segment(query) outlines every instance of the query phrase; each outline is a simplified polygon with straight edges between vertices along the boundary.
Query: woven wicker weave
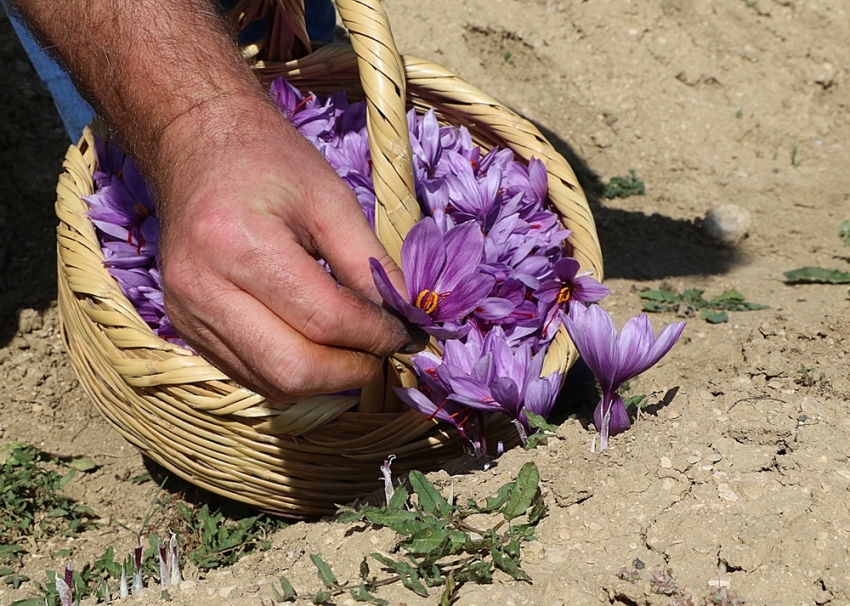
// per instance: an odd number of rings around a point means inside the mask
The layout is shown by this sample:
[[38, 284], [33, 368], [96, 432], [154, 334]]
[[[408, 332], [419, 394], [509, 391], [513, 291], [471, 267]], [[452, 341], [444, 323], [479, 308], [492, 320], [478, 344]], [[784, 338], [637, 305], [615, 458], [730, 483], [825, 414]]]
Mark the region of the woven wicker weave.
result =
[[[416, 380], [403, 355], [389, 361], [384, 377], [365, 388], [361, 396], [315, 396], [291, 405], [271, 402], [236, 384], [203, 359], [154, 335], [103, 267], [103, 254], [81, 197], [91, 194], [96, 161], [91, 131], [87, 130], [79, 144], [69, 149], [57, 187], [59, 304], [66, 347], [81, 383], [109, 422], [142, 452], [172, 472], [208, 490], [287, 517], [306, 517], [334, 512], [336, 503], [347, 502], [378, 487], [379, 465], [390, 453], [397, 456], [393, 472], [433, 469], [462, 452], [457, 432], [405, 407], [393, 393], [392, 385], [416, 386]], [[297, 87], [319, 93], [346, 90], [351, 98], [366, 98], [375, 186], [378, 200], [377, 235], [396, 259], [404, 236], [419, 216], [413, 193], [405, 107], [434, 108], [440, 122], [467, 126], [476, 142], [486, 149], [496, 145], [512, 149], [520, 158], [540, 158], [548, 169], [551, 204], [572, 233], [576, 259], [602, 279], [601, 254], [591, 213], [571, 168], [533, 125], [438, 65], [423, 60], [398, 56], [379, 0], [338, 0], [337, 6], [352, 37], [352, 45], [327, 45], [300, 59], [286, 63], [256, 62], [262, 78], [269, 80], [282, 75]], [[578, 355], [562, 328], [544, 364], [544, 374], [569, 368]], [[489, 441], [516, 442], [514, 427], [499, 415], [486, 420]]]

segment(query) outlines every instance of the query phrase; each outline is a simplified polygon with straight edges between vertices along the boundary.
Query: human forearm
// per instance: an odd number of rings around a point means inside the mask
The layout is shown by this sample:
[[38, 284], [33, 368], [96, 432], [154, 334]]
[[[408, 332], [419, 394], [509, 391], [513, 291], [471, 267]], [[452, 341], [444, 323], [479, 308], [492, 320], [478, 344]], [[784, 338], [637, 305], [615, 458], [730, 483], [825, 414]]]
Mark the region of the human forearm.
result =
[[[267, 97], [239, 55], [226, 25], [217, 12], [217, 5], [207, 0], [69, 0], [59, 3], [52, 0], [12, 0], [35, 32], [69, 69], [78, 87], [119, 135], [130, 152], [146, 165], [162, 154], [162, 135], [177, 121], [188, 115], [192, 115], [191, 126], [184, 124], [181, 130], [198, 130], [191, 139], [223, 133], [234, 119], [234, 108], [255, 106]], [[148, 173], [160, 171], [161, 166], [144, 166]], [[224, 124], [204, 124], [218, 120]]]
[[[225, 25], [207, 0], [14, 0], [39, 36], [50, 44], [139, 165], [154, 193], [161, 230], [159, 254], [165, 306], [171, 321], [186, 342], [244, 385], [277, 398], [362, 386], [381, 369], [382, 357], [404, 348], [408, 354], [424, 344], [413, 341], [400, 321], [381, 309], [366, 259], [380, 258], [401, 288], [401, 274], [372, 232], [353, 193], [319, 153], [279, 112], [242, 59]], [[324, 258], [334, 272], [331, 277], [315, 258]]]

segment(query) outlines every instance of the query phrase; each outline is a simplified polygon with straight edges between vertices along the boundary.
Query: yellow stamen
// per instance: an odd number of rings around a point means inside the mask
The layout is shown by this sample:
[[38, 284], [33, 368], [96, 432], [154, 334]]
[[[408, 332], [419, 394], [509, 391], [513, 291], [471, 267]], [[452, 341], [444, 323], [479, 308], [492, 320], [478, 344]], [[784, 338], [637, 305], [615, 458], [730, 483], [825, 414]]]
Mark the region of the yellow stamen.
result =
[[557, 303], [561, 304], [569, 302], [571, 297], [571, 288], [568, 286], [564, 286], [559, 292], [557, 299]]
[[422, 309], [429, 314], [435, 310], [437, 306], [439, 297], [438, 294], [430, 290], [426, 289], [421, 291], [417, 297], [415, 302], [416, 306]]

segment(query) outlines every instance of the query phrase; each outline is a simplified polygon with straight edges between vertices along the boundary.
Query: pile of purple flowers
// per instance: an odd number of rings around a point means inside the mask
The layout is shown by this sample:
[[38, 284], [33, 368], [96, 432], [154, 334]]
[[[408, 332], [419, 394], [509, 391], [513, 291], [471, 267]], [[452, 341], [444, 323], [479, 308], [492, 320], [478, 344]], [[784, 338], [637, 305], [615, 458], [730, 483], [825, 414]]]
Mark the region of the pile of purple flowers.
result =
[[[596, 329], [613, 321], [595, 304], [610, 292], [571, 258], [570, 233], [547, 206], [547, 174], [544, 163], [533, 158], [526, 164], [516, 160], [512, 151], [496, 148], [484, 153], [465, 127], [440, 126], [433, 110], [421, 115], [410, 109], [408, 116], [416, 192], [422, 215], [405, 239], [400, 256], [407, 292], [397, 292], [378, 261], [370, 260], [374, 281], [387, 306], [408, 323], [422, 328], [436, 339], [443, 358], [424, 352], [411, 359], [419, 379], [419, 388], [398, 389], [399, 396], [412, 407], [429, 416], [455, 425], [479, 453], [484, 451], [483, 413], [500, 412], [510, 416], [523, 436], [531, 427], [526, 411], [545, 417], [550, 413], [563, 378], [557, 373], [540, 377], [547, 348], [565, 321], [574, 341], [603, 387], [603, 398], [596, 410], [605, 448], [608, 437], [628, 428], [630, 422], [616, 390], [625, 381], [659, 360], [674, 343], [683, 326], [669, 327], [657, 342], [648, 321], [638, 323], [639, 336], [628, 325], [620, 339], [625, 358], [637, 354], [641, 363], [617, 365], [617, 333]], [[113, 144], [98, 143], [97, 193], [88, 197], [90, 215], [102, 238], [107, 268], [158, 336], [181, 343], [165, 313], [157, 257], [158, 228], [151, 196], [132, 162]], [[367, 135], [365, 103], [349, 103], [342, 92], [323, 99], [301, 93], [281, 78], [272, 83], [271, 95], [283, 115], [316, 146], [355, 193], [366, 217], [374, 228], [375, 200]]]
[[84, 198], [90, 207], [88, 214], [97, 231], [105, 258], [104, 264], [138, 312], [156, 334], [162, 338], [185, 347], [185, 343], [178, 336], [166, 314], [158, 258], [158, 248], [160, 232], [159, 222], [156, 216], [152, 193], [140, 174], [133, 160], [127, 156], [116, 142], [95, 137], [95, 147], [99, 169], [94, 173], [95, 193]]

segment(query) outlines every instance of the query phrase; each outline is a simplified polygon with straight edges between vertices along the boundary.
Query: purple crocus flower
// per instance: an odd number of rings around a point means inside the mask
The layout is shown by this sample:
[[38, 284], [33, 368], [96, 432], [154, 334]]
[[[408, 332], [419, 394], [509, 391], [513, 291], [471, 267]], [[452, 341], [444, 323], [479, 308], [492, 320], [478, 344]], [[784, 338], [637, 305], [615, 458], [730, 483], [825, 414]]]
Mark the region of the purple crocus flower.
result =
[[136, 595], [140, 594], [144, 589], [144, 584], [142, 576], [142, 568], [143, 548], [141, 544], [141, 536], [137, 534], [137, 544], [132, 552], [134, 565], [133, 590], [133, 594]]
[[391, 283], [384, 269], [376, 259], [370, 259], [373, 277], [377, 288], [386, 303], [413, 324], [420, 326], [427, 332], [441, 339], [459, 338], [469, 330], [463, 323], [455, 326], [441, 326], [437, 324], [460, 322], [474, 310], [489, 293], [495, 283], [493, 277], [477, 271], [483, 250], [483, 236], [478, 225], [470, 222], [457, 226], [442, 234], [432, 218], [427, 217], [411, 229], [402, 247], [401, 254], [402, 271], [406, 277], [408, 299], [404, 298]]
[[561, 257], [555, 262], [553, 267], [554, 277], [542, 283], [540, 287], [534, 293], [538, 300], [547, 303], [556, 302], [560, 304], [568, 303], [573, 300], [588, 304], [598, 302], [610, 293], [609, 289], [590, 276], [589, 272], [579, 273], [580, 265], [576, 259], [569, 257]]
[[410, 141], [415, 160], [414, 169], [420, 179], [427, 178], [434, 179], [442, 154], [441, 131], [433, 109], [430, 110], [420, 118], [412, 108], [407, 115], [410, 134]]
[[553, 277], [543, 282], [538, 289], [534, 291], [534, 296], [539, 302], [544, 319], [541, 338], [547, 342], [555, 336], [560, 325], [559, 321], [569, 309], [572, 301], [587, 304], [598, 302], [610, 293], [609, 289], [590, 276], [589, 272], [579, 273], [580, 266], [578, 261], [570, 257], [561, 257], [553, 265]]
[[179, 549], [176, 534], [172, 531], [170, 535], [168, 557], [168, 565], [170, 576], [170, 584], [174, 586], [179, 586], [182, 580], [179, 564]]
[[487, 345], [493, 355], [496, 377], [490, 387], [490, 391], [493, 398], [511, 418], [521, 424], [526, 432], [531, 430], [530, 426], [524, 412], [529, 411], [545, 418], [550, 413], [560, 386], [560, 377], [556, 371], [545, 377], [541, 377], [544, 356], [540, 354], [532, 356], [532, 341], [525, 341], [517, 348], [513, 348], [509, 345], [503, 332], [497, 327], [488, 334]]
[[483, 411], [501, 412], [520, 424], [526, 430], [531, 430], [524, 412], [528, 410], [546, 418], [551, 410], [560, 384], [558, 373], [553, 373], [546, 377], [540, 377], [544, 355], [532, 356], [532, 343], [529, 339], [517, 347], [511, 347], [503, 330], [497, 326], [490, 330], [482, 342], [477, 330], [471, 330], [465, 344], [453, 340], [446, 343], [443, 362], [437, 369], [437, 375], [450, 390], [448, 398], [475, 409]]
[[646, 314], [642, 314], [627, 321], [619, 336], [611, 316], [596, 304], [588, 308], [583, 305], [573, 305], [564, 320], [568, 332], [580, 354], [600, 385], [603, 395], [594, 412], [594, 421], [601, 434], [600, 449], [607, 448], [608, 438], [624, 431], [631, 425], [624, 403], [617, 391], [625, 382], [640, 374], [658, 362], [672, 347], [681, 334], [686, 323], [680, 322], [669, 325], [656, 337]]
[[421, 382], [420, 389], [397, 389], [401, 398], [417, 410], [434, 418], [453, 423], [461, 429], [470, 418], [488, 412], [504, 413], [517, 423], [523, 436], [530, 428], [525, 410], [546, 417], [551, 410], [560, 384], [558, 372], [545, 377], [540, 376], [543, 360], [543, 355], [532, 356], [532, 341], [528, 340], [512, 349], [501, 327], [495, 327], [485, 337], [476, 329], [471, 330], [465, 340], [450, 340], [445, 343], [443, 360], [427, 352], [415, 356], [413, 363]]
[[[486, 445], [483, 434], [484, 421], [481, 411], [466, 406], [449, 398], [450, 393], [449, 388], [438, 374], [438, 370], [444, 363], [438, 358], [426, 351], [413, 358], [413, 364], [420, 382], [419, 388], [394, 388], [397, 395], [412, 408], [429, 417], [455, 426], [462, 437], [470, 442], [476, 455], [486, 452]], [[459, 345], [460, 341], [452, 340], [446, 342], [447, 346]]]
[[168, 549], [166, 544], [160, 539], [158, 543], [159, 567], [160, 571], [160, 583], [163, 588], [167, 587], [170, 580], [168, 566]]

